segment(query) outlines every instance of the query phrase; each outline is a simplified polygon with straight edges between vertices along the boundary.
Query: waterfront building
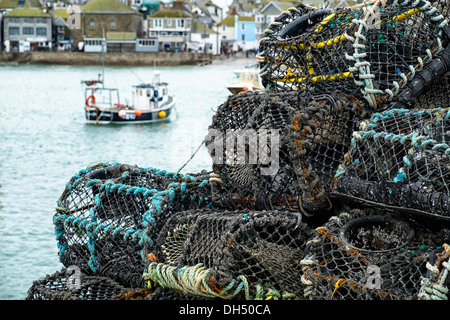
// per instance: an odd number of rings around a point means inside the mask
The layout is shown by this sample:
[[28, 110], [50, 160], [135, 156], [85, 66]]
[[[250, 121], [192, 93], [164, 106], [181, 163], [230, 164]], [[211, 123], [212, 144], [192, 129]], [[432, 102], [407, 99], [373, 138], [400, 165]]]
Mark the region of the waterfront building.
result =
[[187, 48], [193, 51], [202, 52], [220, 55], [221, 41], [218, 32], [197, 20], [194, 20], [192, 24], [191, 35], [190, 41]]
[[192, 16], [187, 7], [186, 9], [181, 1], [174, 1], [172, 9], [161, 9], [148, 17], [149, 37], [157, 37], [159, 45], [159, 51], [174, 52], [179, 52], [184, 50], [191, 38]]
[[231, 12], [233, 13], [229, 15], [217, 24], [218, 28], [219, 35], [221, 42], [222, 46], [221, 46], [223, 53], [231, 52], [233, 50], [233, 46], [236, 40], [235, 27], [235, 23], [234, 12]]
[[192, 7], [191, 12], [196, 16], [196, 20], [205, 25], [212, 28], [223, 19], [223, 9], [219, 6], [214, 3], [210, 0], [194, 0], [190, 3]]
[[104, 50], [107, 52], [134, 52], [136, 47], [136, 40], [143, 37], [143, 18], [142, 14], [134, 10], [120, 0], [90, 0], [87, 4], [81, 7], [80, 24], [80, 29], [73, 29], [73, 42], [74, 46], [83, 47], [85, 52], [100, 52]]
[[284, 11], [291, 7], [295, 6], [297, 2], [295, 1], [271, 1], [258, 10], [255, 17], [255, 35], [256, 41], [260, 42], [260, 39], [264, 37], [264, 31], [269, 27], [270, 23]]
[[236, 38], [235, 44], [238, 48], [238, 52], [240, 48], [245, 51], [249, 50], [253, 50], [257, 48], [258, 44], [255, 37], [255, 17], [241, 16], [235, 15], [235, 29], [234, 27], [235, 35], [235, 40]]
[[68, 24], [68, 20], [72, 13], [72, 6], [70, 5], [68, 6], [58, 6], [54, 7], [51, 11], [52, 22], [53, 42], [53, 49], [57, 51], [72, 51], [72, 30], [74, 27], [69, 28]]
[[50, 14], [43, 12], [40, 8], [28, 7], [18, 7], [5, 14], [3, 17], [3, 42], [5, 46], [5, 51], [10, 52], [14, 51], [18, 52], [33, 51], [49, 51], [52, 47], [52, 23]]

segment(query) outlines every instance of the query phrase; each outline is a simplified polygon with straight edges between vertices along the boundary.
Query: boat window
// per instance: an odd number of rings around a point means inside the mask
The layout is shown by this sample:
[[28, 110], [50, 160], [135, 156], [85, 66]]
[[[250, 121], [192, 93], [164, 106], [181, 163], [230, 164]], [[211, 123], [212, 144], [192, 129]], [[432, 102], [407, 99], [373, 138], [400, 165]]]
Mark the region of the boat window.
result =
[[146, 91], [147, 97], [150, 97], [151, 93], [151, 91], [149, 90]]
[[139, 90], [140, 97], [141, 95], [142, 97], [143, 92], [142, 94], [142, 90]]

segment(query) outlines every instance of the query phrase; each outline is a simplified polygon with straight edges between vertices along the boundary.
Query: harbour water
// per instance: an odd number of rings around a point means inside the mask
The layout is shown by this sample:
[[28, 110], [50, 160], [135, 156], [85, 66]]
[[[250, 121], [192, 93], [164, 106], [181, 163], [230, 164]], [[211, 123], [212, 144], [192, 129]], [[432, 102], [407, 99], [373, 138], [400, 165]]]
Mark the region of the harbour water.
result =
[[[0, 300], [17, 300], [24, 299], [32, 282], [60, 270], [64, 266], [58, 261], [56, 241], [52, 221], [56, 202], [72, 175], [90, 165], [102, 162], [116, 162], [176, 171], [187, 161], [200, 144], [205, 135], [215, 110], [230, 95], [225, 86], [235, 79], [234, 70], [254, 61], [250, 58], [225, 62], [217, 61], [205, 66], [161, 67], [161, 79], [169, 83], [169, 92], [177, 97], [176, 116], [169, 122], [146, 125], [113, 125], [99, 126], [86, 124], [84, 116], [84, 95], [80, 81], [95, 78], [100, 70], [98, 66], [78, 66], [16, 65], [0, 66], [0, 296]], [[131, 85], [152, 81], [154, 67], [105, 67], [106, 85], [119, 88], [122, 102], [131, 97]], [[211, 160], [204, 146], [181, 172], [198, 172], [204, 169], [211, 170]]]

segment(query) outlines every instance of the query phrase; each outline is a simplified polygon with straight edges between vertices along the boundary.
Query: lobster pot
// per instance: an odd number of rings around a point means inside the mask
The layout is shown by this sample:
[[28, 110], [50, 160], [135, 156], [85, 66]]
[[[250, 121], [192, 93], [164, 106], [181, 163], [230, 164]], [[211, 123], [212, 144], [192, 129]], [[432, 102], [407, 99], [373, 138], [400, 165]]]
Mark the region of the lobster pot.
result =
[[[335, 9], [318, 9], [301, 4], [289, 9], [276, 18], [265, 32], [265, 37], [260, 41], [259, 56], [262, 83], [269, 91], [287, 91], [307, 89], [316, 94], [339, 92], [352, 95], [365, 102], [368, 108], [376, 109], [397, 97], [409, 80], [413, 79], [448, 46], [449, 40], [445, 35], [444, 28], [448, 24], [449, 10], [447, 0], [426, 1], [400, 0], [398, 1], [374, 1], [371, 5], [347, 7], [339, 7]], [[437, 82], [445, 71], [446, 63], [440, 63], [436, 70], [439, 77], [428, 81]]]
[[246, 208], [256, 210], [273, 209], [301, 211], [312, 215], [316, 212], [331, 207], [327, 197], [329, 187], [337, 169], [349, 147], [352, 133], [361, 119], [367, 114], [358, 102], [348, 97], [338, 94], [315, 96], [305, 92], [273, 93], [248, 92], [229, 97], [227, 101], [219, 107], [212, 121], [205, 142], [213, 161], [213, 170], [220, 176], [221, 182], [212, 184], [212, 200], [216, 207], [231, 210]]
[[450, 109], [415, 110], [395, 109], [373, 115], [371, 119], [361, 123], [360, 130], [355, 132], [352, 139], [352, 146], [342, 166], [338, 171], [334, 191], [338, 196], [361, 203], [389, 207], [396, 210], [419, 216], [423, 216], [429, 220], [437, 219], [450, 222], [450, 148], [448, 144], [450, 140]]
[[[311, 233], [309, 227], [301, 221], [298, 215], [283, 211], [216, 211], [202, 210], [179, 212], [170, 218], [161, 231], [157, 244], [152, 252], [147, 272], [144, 277], [159, 286], [187, 293], [193, 296], [213, 298], [231, 298], [242, 299], [257, 296], [269, 288], [280, 294], [299, 295], [302, 291], [300, 262], [305, 244]], [[195, 274], [204, 275], [203, 289], [189, 287], [187, 279]], [[256, 291], [258, 287], [262, 290]]]
[[418, 97], [414, 104], [414, 109], [428, 109], [447, 108], [450, 104], [450, 73], [446, 73], [440, 80], [431, 87], [429, 91], [423, 94]]
[[[57, 211], [54, 217], [54, 222], [58, 243], [60, 261], [67, 267], [75, 265], [88, 275], [95, 275], [108, 276], [127, 287], [143, 287], [142, 273], [146, 260], [143, 250], [145, 245], [151, 245], [153, 239], [147, 235], [147, 227], [157, 225], [161, 219], [165, 219], [165, 215], [160, 214], [164, 209], [168, 214], [183, 204], [174, 201], [181, 199], [177, 195], [188, 182], [195, 181], [195, 177], [178, 175], [161, 170], [144, 168], [114, 163], [115, 164], [100, 164], [81, 171], [70, 180], [63, 194], [58, 201]], [[189, 200], [196, 200], [195, 197], [188, 197]]]
[[[448, 233], [430, 231], [411, 221], [402, 220], [380, 211], [368, 209], [364, 210], [356, 209], [333, 217], [324, 225], [316, 229], [316, 235], [309, 242], [304, 251], [306, 256], [301, 263], [304, 268], [303, 280], [308, 285], [305, 289], [305, 298], [316, 300], [414, 300], [430, 297], [431, 288], [430, 284], [435, 283], [439, 273], [443, 269], [442, 264], [446, 264], [448, 246], [444, 243], [448, 240]], [[442, 299], [448, 299], [448, 289], [443, 285], [438, 285], [435, 292]], [[445, 277], [441, 284], [446, 281]]]
[[[108, 277], [89, 276], [83, 273], [75, 273], [71, 270], [64, 268], [63, 269], [45, 277], [44, 279], [34, 281], [27, 294], [26, 300], [110, 300], [120, 298], [130, 291]], [[76, 278], [70, 278], [76, 276]]]

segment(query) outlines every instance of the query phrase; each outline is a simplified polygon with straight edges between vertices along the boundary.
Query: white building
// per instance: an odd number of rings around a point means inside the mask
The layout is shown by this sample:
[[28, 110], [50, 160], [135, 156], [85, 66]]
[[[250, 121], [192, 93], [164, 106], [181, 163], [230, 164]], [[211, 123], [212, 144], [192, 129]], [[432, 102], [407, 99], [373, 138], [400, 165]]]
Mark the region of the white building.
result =
[[12, 51], [22, 51], [39, 50], [46, 51], [51, 50], [52, 44], [52, 20], [50, 14], [44, 13], [40, 8], [25, 8], [21, 7], [11, 11], [3, 16], [3, 30], [5, 46], [7, 52]]

